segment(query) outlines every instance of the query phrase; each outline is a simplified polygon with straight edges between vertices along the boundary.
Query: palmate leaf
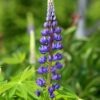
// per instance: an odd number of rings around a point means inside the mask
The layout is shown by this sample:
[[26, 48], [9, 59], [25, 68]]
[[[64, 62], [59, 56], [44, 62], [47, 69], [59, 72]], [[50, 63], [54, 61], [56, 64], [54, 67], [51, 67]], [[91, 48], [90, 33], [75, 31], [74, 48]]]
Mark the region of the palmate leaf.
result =
[[8, 83], [0, 83], [0, 94], [1, 94], [15, 86], [17, 83], [18, 82], [10, 82]]
[[28, 97], [27, 91], [27, 87], [24, 86], [24, 83], [20, 84], [18, 84], [16, 93], [18, 97], [23, 98], [25, 100], [27, 100], [27, 95]]
[[76, 28], [77, 27], [73, 26], [69, 28], [65, 31], [64, 30], [64, 35], [69, 35], [73, 33], [74, 31], [75, 33]]
[[15, 93], [17, 89], [17, 86], [15, 86], [9, 90], [9, 98], [12, 98]]
[[85, 88], [82, 95], [88, 95], [91, 89], [93, 88], [98, 84], [99, 86], [100, 82], [100, 76], [96, 77], [89, 82]]
[[57, 97], [56, 95], [57, 100], [60, 100], [62, 98], [65, 100], [83, 100], [81, 99], [73, 92], [71, 88], [67, 87], [65, 87], [67, 88], [63, 87], [57, 92], [56, 93]]
[[22, 63], [25, 59], [26, 55], [27, 54], [23, 53], [17, 52], [19, 53], [15, 53], [10, 57], [4, 57], [0, 63], [1, 64], [18, 64]]
[[[13, 77], [10, 82], [1, 83], [0, 86], [0, 94], [6, 93], [7, 94], [9, 98], [13, 98], [14, 96], [18, 96], [19, 98], [23, 98], [25, 100], [29, 100], [27, 99], [29, 94], [30, 95], [31, 95], [32, 98], [36, 98], [35, 94], [34, 93], [35, 89], [37, 88], [36, 84], [32, 78], [34, 74], [34, 72], [33, 68], [29, 69], [28, 67], [27, 69], [25, 69], [22, 73], [17, 75], [18, 76]], [[33, 94], [35, 95], [32, 95]]]

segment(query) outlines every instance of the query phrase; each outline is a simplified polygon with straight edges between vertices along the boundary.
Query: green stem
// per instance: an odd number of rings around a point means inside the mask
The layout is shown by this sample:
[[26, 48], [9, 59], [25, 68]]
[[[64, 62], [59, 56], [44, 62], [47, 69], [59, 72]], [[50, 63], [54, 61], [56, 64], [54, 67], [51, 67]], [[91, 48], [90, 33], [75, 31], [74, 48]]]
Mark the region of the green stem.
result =
[[48, 71], [48, 75], [47, 80], [48, 84], [47, 82], [48, 88], [50, 86], [51, 74], [51, 68], [52, 64], [53, 63], [49, 62]]

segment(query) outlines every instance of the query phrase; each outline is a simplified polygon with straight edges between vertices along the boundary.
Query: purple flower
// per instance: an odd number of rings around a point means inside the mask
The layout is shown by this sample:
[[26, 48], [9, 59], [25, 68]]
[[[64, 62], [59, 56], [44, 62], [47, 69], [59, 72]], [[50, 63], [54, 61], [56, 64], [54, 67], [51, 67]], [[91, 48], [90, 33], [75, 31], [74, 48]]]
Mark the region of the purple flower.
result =
[[52, 75], [52, 80], [60, 80], [61, 79], [61, 75], [57, 74], [53, 74], [55, 75]]
[[56, 46], [53, 42], [52, 46], [52, 50], [56, 50]]
[[53, 27], [56, 27], [57, 25], [57, 21], [53, 21], [52, 24]]
[[54, 61], [59, 60], [61, 60], [63, 58], [62, 54], [58, 53], [54, 55], [53, 54], [53, 59]]
[[55, 89], [59, 89], [60, 87], [60, 85], [56, 83], [55, 84], [54, 83], [52, 87]]
[[38, 68], [38, 72], [39, 74], [43, 74], [48, 72], [48, 68], [46, 67], [42, 67], [44, 66]]
[[36, 81], [37, 85], [41, 87], [43, 87], [45, 85], [46, 81], [42, 78], [38, 78]]
[[49, 17], [49, 15], [46, 19], [46, 21], [52, 21], [52, 17]]
[[41, 33], [44, 37], [45, 36], [49, 35], [50, 31], [48, 29], [44, 29], [46, 30], [41, 31]]
[[59, 50], [63, 49], [63, 47], [61, 43], [57, 42], [55, 45], [55, 48]]
[[56, 65], [56, 68], [60, 69], [64, 66], [59, 62], [56, 62], [55, 67]]
[[40, 96], [40, 91], [38, 90], [34, 93], [38, 96]]
[[41, 44], [47, 44], [48, 42], [47, 38], [45, 36], [41, 38], [40, 41]]
[[49, 32], [49, 36], [50, 35], [54, 33], [54, 30], [52, 28]]
[[59, 34], [60, 32], [61, 34], [62, 29], [58, 27], [56, 28], [55, 29], [55, 33]]
[[51, 71], [54, 75], [56, 72], [56, 67], [54, 66], [52, 68], [51, 66]]
[[42, 56], [44, 57], [40, 57], [38, 61], [41, 65], [42, 64], [46, 62], [47, 60], [46, 56]]
[[63, 40], [62, 39], [62, 36], [59, 34], [54, 34], [54, 40], [59, 41]]
[[53, 58], [50, 54], [48, 57], [48, 59], [51, 63], [53, 59]]
[[51, 41], [51, 37], [49, 35], [47, 39], [48, 41], [49, 44]]
[[45, 22], [44, 25], [45, 28], [49, 28], [51, 26], [49, 22]]
[[46, 54], [44, 53], [49, 52], [49, 46], [44, 46], [42, 45], [39, 49], [42, 54]]
[[49, 87], [48, 90], [51, 95], [54, 91], [54, 88], [53, 87]]
[[50, 98], [54, 98], [56, 96], [54, 94], [50, 94]]

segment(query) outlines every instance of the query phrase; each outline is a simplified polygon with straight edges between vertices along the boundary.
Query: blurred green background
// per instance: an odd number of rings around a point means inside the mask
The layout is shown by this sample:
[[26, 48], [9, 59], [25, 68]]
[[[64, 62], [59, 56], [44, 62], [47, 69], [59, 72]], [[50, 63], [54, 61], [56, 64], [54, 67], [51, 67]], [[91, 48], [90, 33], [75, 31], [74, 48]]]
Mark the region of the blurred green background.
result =
[[[41, 36], [40, 32], [43, 28], [43, 24], [45, 21], [46, 14], [47, 8], [47, 0], [0, 0], [0, 100], [37, 100], [34, 94], [34, 91], [36, 88], [35, 82], [34, 82], [37, 75], [35, 72], [39, 66], [37, 59], [39, 58], [40, 54], [38, 50], [38, 48], [40, 45], [39, 40]], [[67, 98], [66, 97], [62, 95], [56, 100], [75, 100], [73, 95], [74, 95], [73, 93], [84, 100], [100, 100], [100, 0], [54, 0], [57, 19], [59, 26], [63, 28], [63, 33], [62, 31], [64, 49], [63, 51], [64, 59], [62, 62], [64, 63], [64, 67], [61, 71], [62, 75], [62, 81], [59, 83], [63, 86], [62, 87], [66, 88], [61, 94], [65, 93], [66, 96], [69, 95], [69, 97]], [[31, 39], [31, 36], [28, 30], [28, 29], [32, 28], [33, 30], [33, 36], [35, 36]], [[29, 59], [33, 51], [33, 59]], [[72, 94], [72, 96], [66, 93], [70, 93], [70, 89]], [[81, 23], [81, 19], [83, 22], [85, 23]], [[29, 60], [33, 60], [33, 64], [31, 61]], [[32, 39], [35, 39], [35, 41], [33, 40]], [[72, 99], [67, 99], [70, 98], [72, 98]], [[21, 84], [18, 83], [21, 82]], [[81, 32], [79, 33], [76, 32]], [[31, 47], [29, 46], [32, 45]], [[71, 89], [68, 88], [70, 87]]]

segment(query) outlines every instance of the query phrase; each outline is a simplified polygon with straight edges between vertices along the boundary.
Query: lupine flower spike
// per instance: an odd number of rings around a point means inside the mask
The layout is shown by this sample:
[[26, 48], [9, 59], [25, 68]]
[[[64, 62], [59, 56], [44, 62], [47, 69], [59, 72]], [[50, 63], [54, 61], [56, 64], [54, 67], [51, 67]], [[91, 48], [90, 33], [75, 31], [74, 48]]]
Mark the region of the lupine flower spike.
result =
[[[53, 0], [48, 0], [48, 5], [46, 21], [44, 24], [44, 27], [45, 29], [41, 31], [41, 34], [42, 36], [40, 40], [41, 46], [39, 48], [41, 54], [43, 54], [43, 56], [39, 58], [38, 62], [42, 65], [38, 68], [38, 71], [37, 69], [38, 74], [46, 74], [47, 76], [47, 80], [45, 76], [44, 78], [39, 77], [36, 81], [37, 85], [41, 87], [46, 87], [47, 90], [48, 88], [48, 92], [50, 96], [50, 98], [54, 98], [55, 96], [54, 91], [60, 88], [60, 85], [56, 82], [61, 79], [61, 75], [57, 73], [57, 70], [61, 69], [64, 66], [58, 61], [61, 60], [62, 60], [63, 56], [61, 53], [57, 52], [58, 49], [58, 51], [63, 49], [63, 47], [61, 43], [62, 37], [60, 33], [61, 33], [62, 29], [56, 25], [58, 24], [56, 20], [54, 5]], [[39, 90], [37, 90], [36, 93], [37, 96], [41, 96], [39, 95], [41, 94]]]

